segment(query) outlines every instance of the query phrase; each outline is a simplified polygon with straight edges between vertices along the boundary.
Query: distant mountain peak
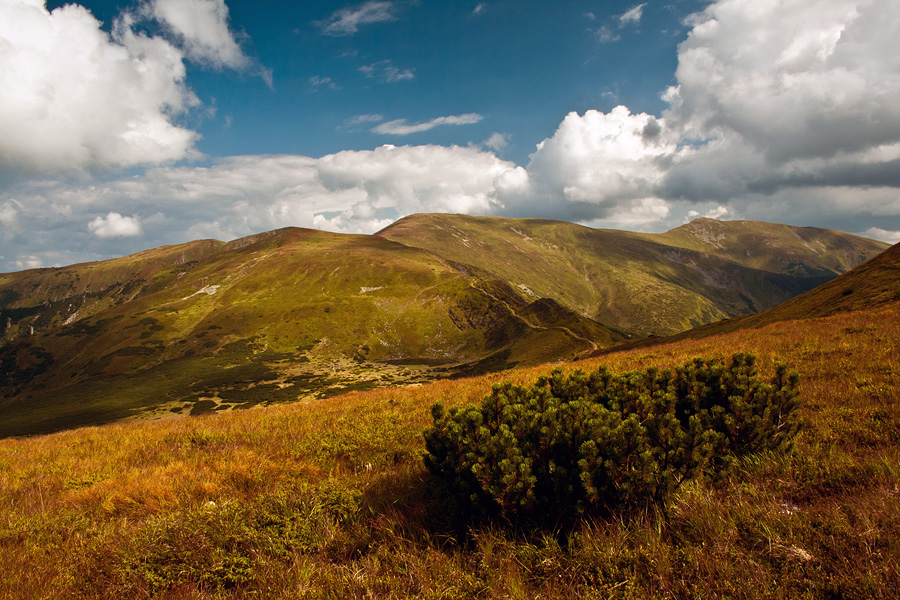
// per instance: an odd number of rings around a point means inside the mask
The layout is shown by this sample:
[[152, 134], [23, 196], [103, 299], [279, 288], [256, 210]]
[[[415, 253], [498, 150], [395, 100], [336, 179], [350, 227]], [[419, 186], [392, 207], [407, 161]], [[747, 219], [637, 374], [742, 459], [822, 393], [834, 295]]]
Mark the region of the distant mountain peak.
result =
[[721, 242], [725, 240], [727, 233], [727, 227], [720, 221], [711, 218], [701, 217], [690, 222], [684, 225], [680, 228], [688, 232], [699, 240], [718, 247], [722, 247]]

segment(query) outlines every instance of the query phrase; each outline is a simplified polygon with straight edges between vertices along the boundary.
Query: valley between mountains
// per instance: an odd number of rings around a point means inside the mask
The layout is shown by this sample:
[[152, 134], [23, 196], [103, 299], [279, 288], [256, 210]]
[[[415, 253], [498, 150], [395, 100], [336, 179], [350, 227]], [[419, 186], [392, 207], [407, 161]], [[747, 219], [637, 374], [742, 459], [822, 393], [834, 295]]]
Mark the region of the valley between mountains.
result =
[[346, 235], [290, 227], [228, 242], [201, 240], [101, 262], [0, 274], [0, 436], [28, 435], [122, 420], [173, 417], [329, 396], [352, 390], [413, 384], [588, 357], [620, 343], [668, 335], [771, 308], [827, 282], [882, 252], [888, 245], [842, 232], [757, 222], [700, 219], [660, 235], [600, 230], [555, 221], [426, 214], [408, 216], [375, 235]]

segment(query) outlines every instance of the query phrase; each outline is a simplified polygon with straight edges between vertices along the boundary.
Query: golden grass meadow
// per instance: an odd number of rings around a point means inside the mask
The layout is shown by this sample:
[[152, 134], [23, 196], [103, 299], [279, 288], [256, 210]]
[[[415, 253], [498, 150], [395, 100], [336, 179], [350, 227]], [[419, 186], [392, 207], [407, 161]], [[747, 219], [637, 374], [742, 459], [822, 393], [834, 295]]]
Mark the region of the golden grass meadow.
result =
[[682, 487], [667, 510], [622, 514], [583, 522], [575, 532], [523, 531], [488, 522], [462, 529], [450, 520], [441, 494], [422, 464], [423, 429], [430, 424], [430, 406], [438, 400], [448, 406], [479, 402], [496, 380], [529, 383], [552, 368], [548, 365], [459, 380], [346, 394], [335, 398], [167, 421], [128, 423], [78, 429], [40, 437], [0, 440], [0, 598], [892, 598], [900, 585], [900, 408], [898, 400], [900, 327], [896, 306], [810, 320], [783, 322], [727, 334], [619, 352], [562, 366], [590, 370], [602, 362], [615, 371], [678, 365], [695, 356], [729, 356], [736, 351], [754, 352], [763, 378], [781, 361], [800, 374], [804, 427], [788, 455], [753, 455], [723, 482], [698, 481]]

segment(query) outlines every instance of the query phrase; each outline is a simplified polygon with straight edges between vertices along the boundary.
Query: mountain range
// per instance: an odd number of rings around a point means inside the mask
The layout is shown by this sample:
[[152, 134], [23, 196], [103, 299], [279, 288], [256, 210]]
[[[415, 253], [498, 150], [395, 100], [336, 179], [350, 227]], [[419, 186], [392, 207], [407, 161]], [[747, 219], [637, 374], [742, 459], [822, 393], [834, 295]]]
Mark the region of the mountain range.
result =
[[[838, 231], [755, 222], [700, 219], [660, 235], [604, 230], [553, 221], [424, 214], [407, 217], [373, 235], [346, 235], [291, 227], [227, 242], [205, 240], [158, 248], [107, 261], [0, 275], [0, 436], [30, 434], [126, 419], [167, 417], [332, 395], [348, 390], [416, 383], [582, 357], [631, 339], [675, 334], [700, 326], [769, 309], [829, 281], [882, 252], [888, 245]], [[853, 295], [837, 292], [845, 302]]]

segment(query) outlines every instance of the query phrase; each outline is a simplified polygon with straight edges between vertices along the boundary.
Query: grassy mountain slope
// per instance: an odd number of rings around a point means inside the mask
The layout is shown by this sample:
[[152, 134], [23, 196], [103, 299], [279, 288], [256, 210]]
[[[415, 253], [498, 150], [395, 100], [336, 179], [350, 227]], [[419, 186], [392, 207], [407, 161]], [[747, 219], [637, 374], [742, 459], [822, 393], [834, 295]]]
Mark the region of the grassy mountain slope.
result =
[[489, 274], [535, 296], [549, 297], [586, 316], [646, 335], [667, 335], [718, 320], [768, 308], [815, 287], [883, 250], [888, 245], [848, 234], [826, 230], [745, 221], [722, 223], [702, 219], [664, 234], [636, 234], [622, 231], [596, 230], [568, 223], [530, 219], [509, 219], [423, 213], [402, 219], [376, 234], [408, 245], [427, 249], [476, 272]]
[[750, 267], [767, 271], [802, 276], [835, 276], [843, 273], [871, 258], [873, 249], [885, 249], [887, 245], [847, 233], [812, 227], [798, 227], [780, 224], [749, 221], [721, 221], [705, 218], [700, 218], [662, 234], [644, 234], [646, 239], [710, 254]]
[[[430, 406], [438, 400], [449, 407], [480, 401], [496, 380], [532, 383], [549, 365], [473, 378], [352, 393], [325, 402], [301, 403], [180, 420], [93, 427], [33, 438], [0, 440], [0, 597], [151, 597], [182, 599], [270, 597], [315, 598], [603, 598], [626, 599], [701, 598], [892, 598], [900, 585], [900, 377], [895, 350], [900, 344], [899, 304], [891, 299], [855, 313], [847, 303], [828, 317], [782, 321], [740, 331], [619, 352], [563, 367], [593, 369], [601, 362], [617, 372], [650, 366], [673, 367], [695, 356], [729, 357], [735, 350], [756, 353], [762, 377], [771, 375], [778, 361], [801, 373], [801, 410], [806, 424], [789, 454], [755, 456], [741, 463], [725, 481], [692, 483], [680, 490], [666, 514], [632, 513], [586, 523], [573, 533], [511, 531], [484, 523], [461, 532], [448, 521], [443, 497], [422, 466], [423, 430], [430, 422]], [[869, 296], [861, 283], [850, 296]]]
[[753, 320], [754, 325], [776, 321], [817, 318], [842, 313], [879, 308], [897, 303], [900, 299], [900, 245], [895, 245], [870, 260], [835, 279], [809, 292], [771, 309]]
[[780, 321], [807, 320], [856, 311], [880, 309], [897, 305], [900, 301], [900, 243], [850, 271], [812, 290], [765, 311], [711, 324], [678, 334], [673, 339], [697, 338], [760, 327]]
[[[43, 432], [137, 416], [163, 416], [251, 406], [258, 403], [334, 394], [340, 391], [419, 381], [577, 356], [624, 339], [625, 335], [585, 318], [549, 300], [528, 301], [501, 282], [470, 277], [433, 254], [378, 237], [331, 234], [312, 230], [285, 229], [224, 244], [205, 243], [142, 253], [133, 258], [37, 272], [35, 286], [24, 273], [11, 289], [20, 303], [29, 284], [46, 311], [37, 320], [22, 307], [10, 307], [25, 315], [7, 332], [13, 339], [0, 350], [1, 435]], [[75, 305], [95, 288], [113, 291], [71, 312], [56, 307]], [[45, 323], [43, 330], [27, 336], [22, 323]], [[186, 250], [198, 250], [193, 261], [183, 260]]]
[[139, 295], [168, 287], [181, 274], [188, 272], [201, 260], [217, 252], [227, 244], [213, 240], [201, 240], [173, 246], [164, 246], [128, 256], [100, 262], [78, 264], [62, 268], [47, 268], [0, 274], [0, 337], [7, 340], [39, 332], [84, 318], [133, 299]]

